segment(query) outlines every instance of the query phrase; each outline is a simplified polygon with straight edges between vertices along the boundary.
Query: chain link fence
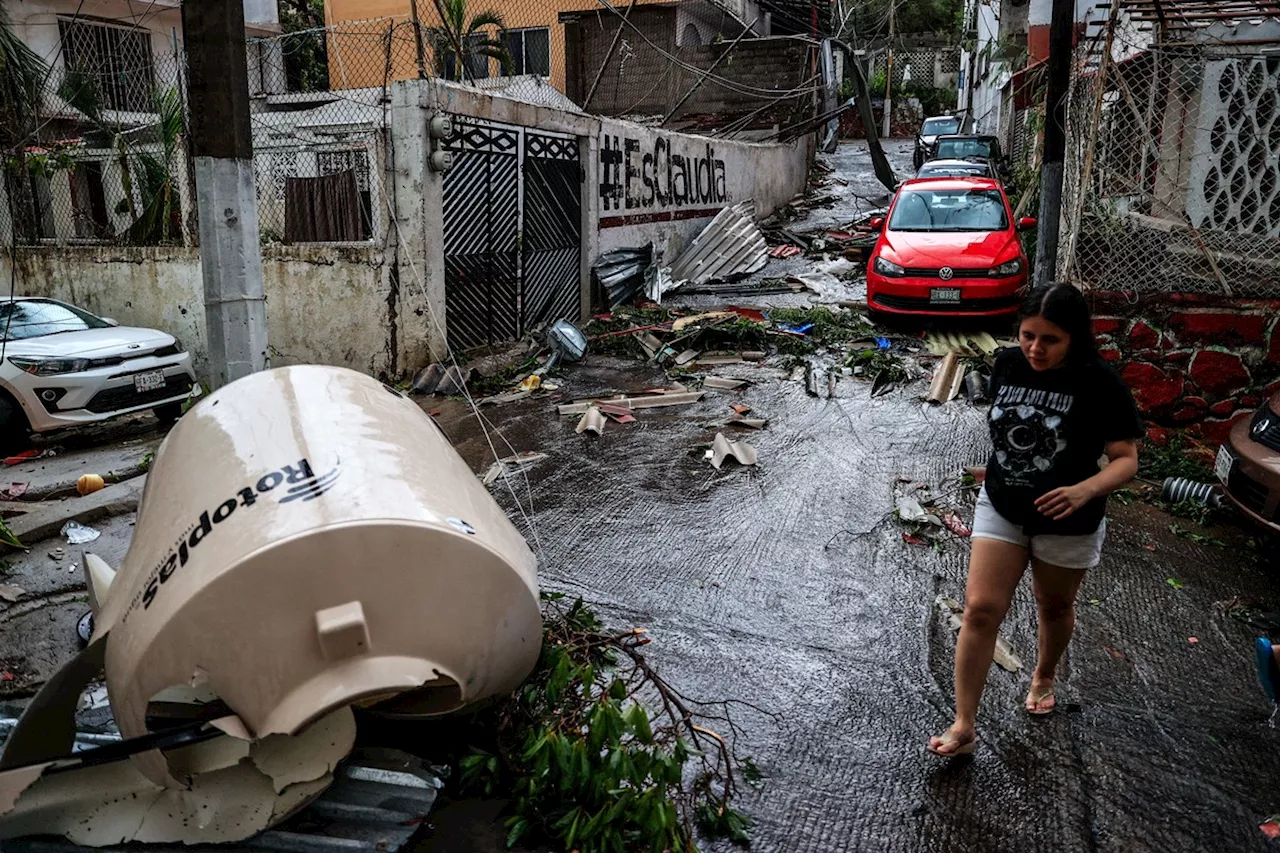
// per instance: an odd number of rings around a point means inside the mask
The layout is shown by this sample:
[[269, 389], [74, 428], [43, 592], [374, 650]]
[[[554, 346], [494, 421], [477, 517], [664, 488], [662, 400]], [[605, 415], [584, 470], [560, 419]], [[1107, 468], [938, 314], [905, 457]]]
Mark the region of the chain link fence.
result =
[[184, 67], [181, 55], [157, 51], [147, 32], [79, 20], [60, 20], [61, 61], [46, 74], [39, 109], [23, 121], [26, 126], [9, 129], [17, 141], [4, 154], [0, 229], [17, 244], [101, 242], [143, 245], [183, 244], [194, 226], [191, 179], [185, 140]]
[[[323, 6], [325, 26], [297, 27], [279, 36], [248, 39], [246, 56], [260, 226], [263, 243], [371, 243], [386, 237], [386, 198], [384, 186], [391, 83], [410, 78], [437, 78], [547, 107], [632, 119], [673, 129], [765, 139], [805, 128], [821, 110], [818, 48], [812, 30], [830, 23], [813, 8], [773, 0], [767, 9], [753, 0], [689, 0], [613, 4], [608, 0], [415, 0], [404, 0], [403, 12], [369, 20], [357, 0], [330, 0]], [[5, 163], [0, 230], [20, 245], [96, 243], [143, 245], [197, 243], [193, 180], [186, 135], [185, 60], [175, 36], [167, 53], [158, 33], [78, 17], [58, 20], [60, 44], [44, 86], [38, 117]]]
[[1066, 174], [1059, 273], [1088, 286], [1139, 293], [1211, 293], [1247, 297], [1280, 297], [1280, 53], [1262, 51], [1255, 45], [1156, 46], [1125, 51], [1116, 43], [1109, 55], [1094, 42], [1077, 56], [1068, 110]]

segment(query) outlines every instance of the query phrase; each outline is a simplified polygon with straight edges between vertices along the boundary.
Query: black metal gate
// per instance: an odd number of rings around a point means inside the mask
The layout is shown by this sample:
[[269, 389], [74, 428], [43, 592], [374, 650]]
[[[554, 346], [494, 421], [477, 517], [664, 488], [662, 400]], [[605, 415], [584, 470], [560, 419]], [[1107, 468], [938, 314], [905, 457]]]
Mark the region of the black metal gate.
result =
[[579, 152], [576, 139], [518, 127], [455, 118], [455, 132], [445, 147], [453, 152], [453, 166], [444, 176], [443, 216], [447, 330], [449, 345], [455, 350], [516, 339], [542, 322], [579, 316], [581, 219]]

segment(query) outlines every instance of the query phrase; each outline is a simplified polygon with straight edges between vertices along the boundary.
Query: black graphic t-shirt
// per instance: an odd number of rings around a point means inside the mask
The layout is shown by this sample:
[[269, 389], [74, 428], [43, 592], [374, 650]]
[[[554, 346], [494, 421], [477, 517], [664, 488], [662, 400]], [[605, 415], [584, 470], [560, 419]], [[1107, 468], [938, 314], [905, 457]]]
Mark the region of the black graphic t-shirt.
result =
[[997, 356], [992, 376], [989, 424], [993, 445], [985, 482], [987, 493], [996, 511], [1030, 535], [1045, 534], [1078, 535], [1095, 532], [1105, 515], [1106, 497], [1098, 497], [1063, 520], [1051, 520], [1039, 512], [1033, 502], [1055, 488], [1074, 485], [1096, 474], [1107, 442], [1142, 438], [1145, 430], [1131, 394], [1117, 374], [1100, 359], [1046, 371], [1034, 371], [1019, 348], [1008, 348]]

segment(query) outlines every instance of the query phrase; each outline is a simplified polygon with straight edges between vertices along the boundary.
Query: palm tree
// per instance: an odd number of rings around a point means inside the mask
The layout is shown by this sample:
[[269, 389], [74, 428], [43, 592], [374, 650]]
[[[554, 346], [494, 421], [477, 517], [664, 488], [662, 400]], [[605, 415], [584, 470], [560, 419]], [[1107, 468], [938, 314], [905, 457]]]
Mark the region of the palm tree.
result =
[[43, 91], [50, 69], [43, 60], [14, 34], [8, 9], [0, 4], [0, 137], [5, 177], [13, 176], [18, 180], [7, 180], [11, 221], [29, 237], [33, 236], [36, 219], [35, 198], [26, 175], [29, 168], [25, 150], [38, 134]]
[[[512, 67], [511, 57], [502, 38], [506, 30], [505, 20], [501, 14], [491, 9], [480, 12], [468, 18], [467, 0], [442, 0], [439, 6], [444, 17], [441, 26], [428, 29], [437, 73], [446, 77], [460, 79], [470, 75], [469, 64], [474, 57], [495, 58], [507, 71]], [[490, 28], [497, 29], [496, 34], [490, 34]]]
[[[92, 75], [72, 69], [67, 71], [59, 91], [60, 97], [85, 116], [94, 128], [94, 147], [114, 149], [120, 167], [123, 197], [117, 212], [128, 213], [132, 221], [124, 234], [127, 243], [149, 245], [171, 242], [177, 229], [174, 223], [176, 192], [174, 173], [184, 123], [181, 101], [176, 89], [154, 90], [151, 97], [156, 120], [149, 128], [126, 128], [106, 117], [100, 89]], [[129, 138], [138, 136], [140, 130], [146, 130], [160, 144], [160, 155], [130, 146]], [[135, 177], [141, 206], [135, 200]]]

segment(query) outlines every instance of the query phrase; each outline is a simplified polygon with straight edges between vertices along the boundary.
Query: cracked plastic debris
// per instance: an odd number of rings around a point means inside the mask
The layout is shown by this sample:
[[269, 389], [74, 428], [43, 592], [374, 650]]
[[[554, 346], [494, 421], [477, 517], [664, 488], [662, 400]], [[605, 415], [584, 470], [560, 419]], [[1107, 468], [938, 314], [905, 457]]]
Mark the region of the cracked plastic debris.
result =
[[[84, 558], [95, 626], [91, 643], [48, 679], [10, 735], [0, 760], [0, 804], [16, 800], [0, 824], [6, 836], [58, 828], [50, 816], [66, 805], [76, 842], [235, 840], [269, 827], [322, 791], [353, 742], [310, 722], [324, 719], [347, 730], [355, 702], [374, 713], [413, 719], [445, 713], [516, 688], [536, 662], [541, 626], [535, 559], [524, 539], [442, 433], [413, 402], [361, 374], [336, 367], [296, 366], [252, 374], [216, 392], [170, 431], [151, 468], [129, 552], [117, 573], [89, 554]], [[148, 717], [163, 703], [220, 700], [235, 714], [209, 742], [170, 749], [138, 751], [125, 760], [42, 774], [46, 763], [70, 754], [75, 740], [74, 711], [82, 690], [104, 670], [116, 724], [125, 741], [149, 734]], [[362, 646], [353, 620], [317, 618], [359, 600], [370, 624]], [[142, 805], [85, 809], [83, 805], [137, 791]], [[369, 571], [349, 572], [350, 535], [357, 537]], [[437, 599], [450, 588], [429, 625], [422, 622], [421, 601]], [[398, 556], [414, 552], [438, 554], [427, 570]], [[303, 586], [324, 591], [320, 599], [296, 594]], [[232, 448], [230, 454], [208, 454], [209, 446]], [[465, 529], [444, 521], [465, 515]], [[263, 423], [290, 425], [287, 429], [261, 429]], [[369, 493], [369, 481], [389, 487]], [[476, 643], [487, 651], [477, 662]]]
[[91, 527], [86, 526], [74, 521], [68, 521], [61, 530], [61, 535], [65, 536], [70, 545], [79, 545], [94, 541], [100, 536], [100, 531]]

